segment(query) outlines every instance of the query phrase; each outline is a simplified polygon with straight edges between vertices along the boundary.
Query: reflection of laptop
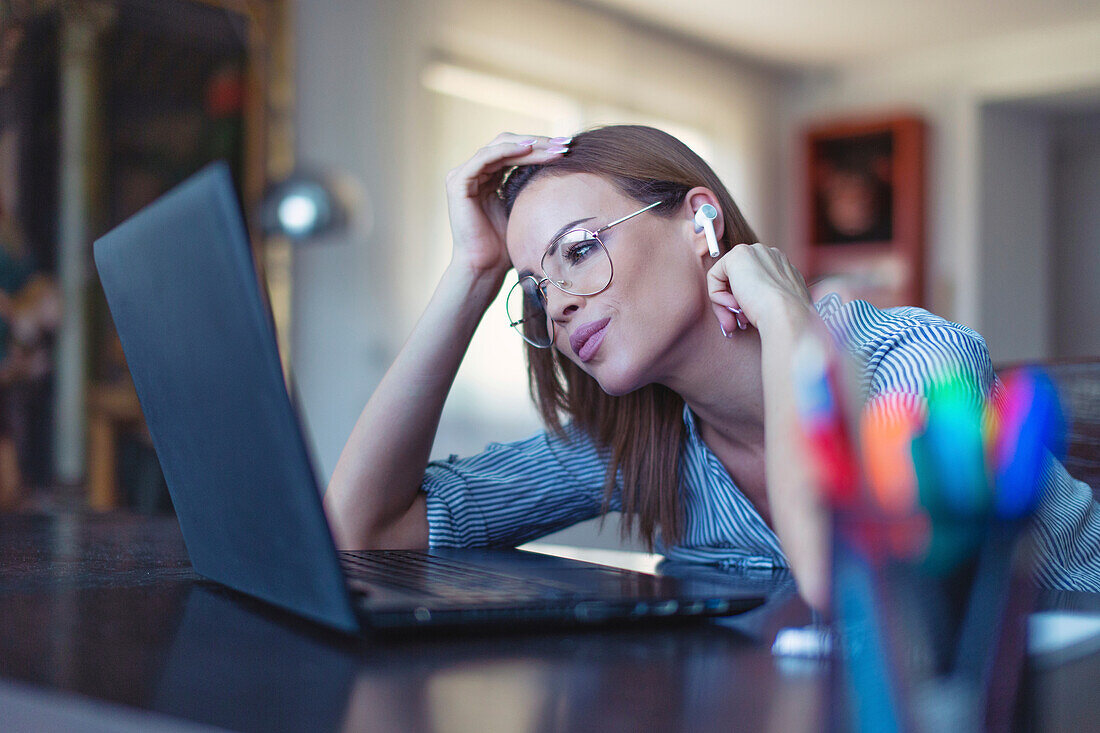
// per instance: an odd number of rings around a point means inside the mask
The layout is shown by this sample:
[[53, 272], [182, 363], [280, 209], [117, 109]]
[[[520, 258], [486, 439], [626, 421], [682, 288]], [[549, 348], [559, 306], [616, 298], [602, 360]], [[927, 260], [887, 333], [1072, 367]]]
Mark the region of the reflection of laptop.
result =
[[320, 493], [281, 370], [270, 313], [260, 292], [242, 219], [226, 166], [216, 163], [95, 242], [96, 264], [195, 570], [206, 577], [346, 632], [394, 627], [576, 623], [669, 617], [730, 615], [760, 605], [761, 596], [712, 585], [685, 586], [681, 581], [514, 550], [468, 550], [336, 552], [321, 504]]
[[260, 618], [254, 612], [255, 602], [218, 589], [196, 585], [190, 587], [180, 620], [151, 695], [142, 704], [155, 711], [212, 726], [219, 731], [261, 731], [265, 733], [352, 730], [344, 721], [357, 669], [364, 661], [361, 651], [328, 634], [305, 633], [277, 617]]

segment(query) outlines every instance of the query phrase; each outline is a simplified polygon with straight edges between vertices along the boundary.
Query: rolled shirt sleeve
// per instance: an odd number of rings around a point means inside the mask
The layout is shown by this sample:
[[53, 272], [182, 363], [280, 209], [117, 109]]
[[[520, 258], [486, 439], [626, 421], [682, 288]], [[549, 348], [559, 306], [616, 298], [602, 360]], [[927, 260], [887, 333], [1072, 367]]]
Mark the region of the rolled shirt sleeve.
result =
[[[521, 441], [490, 444], [484, 452], [467, 458], [456, 458], [429, 463], [421, 487], [426, 494], [430, 547], [513, 547], [599, 514], [603, 503], [603, 488], [608, 456], [581, 429], [568, 425], [563, 436], [546, 431]], [[619, 509], [617, 493], [610, 508]]]

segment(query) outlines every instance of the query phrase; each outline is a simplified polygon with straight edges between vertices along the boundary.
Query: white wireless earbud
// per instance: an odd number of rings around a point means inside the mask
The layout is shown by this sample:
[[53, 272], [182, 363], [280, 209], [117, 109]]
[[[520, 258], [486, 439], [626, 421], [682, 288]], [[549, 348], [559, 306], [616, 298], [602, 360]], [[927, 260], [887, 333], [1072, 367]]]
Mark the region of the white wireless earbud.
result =
[[696, 231], [702, 230], [705, 234], [711, 256], [716, 258], [720, 256], [720, 251], [713, 224], [718, 214], [717, 210], [712, 204], [703, 204], [698, 210], [695, 215], [694, 220], [696, 227]]

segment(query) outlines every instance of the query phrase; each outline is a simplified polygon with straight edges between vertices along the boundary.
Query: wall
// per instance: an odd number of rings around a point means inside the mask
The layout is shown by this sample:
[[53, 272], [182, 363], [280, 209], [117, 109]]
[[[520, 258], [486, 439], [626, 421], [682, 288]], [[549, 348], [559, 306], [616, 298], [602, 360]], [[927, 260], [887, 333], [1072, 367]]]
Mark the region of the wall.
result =
[[[854, 64], [833, 72], [808, 75], [787, 101], [782, 124], [784, 135], [795, 136], [810, 122], [835, 117], [906, 110], [920, 113], [930, 124], [928, 195], [928, 302], [935, 311], [985, 332], [998, 334], [998, 341], [990, 343], [995, 359], [1010, 357], [1014, 348], [999, 335], [1012, 332], [1016, 312], [997, 307], [1002, 292], [996, 292], [982, 270], [992, 254], [983, 251], [981, 216], [982, 188], [982, 111], [984, 105], [1041, 98], [1100, 87], [1100, 23], [1012, 35]], [[786, 155], [783, 190], [793, 212], [800, 193], [798, 172], [802, 163], [794, 147]], [[1005, 274], [995, 287], [1027, 293], [1029, 289], [1025, 268]], [[800, 242], [803, 234], [799, 217], [789, 217], [779, 236], [787, 242]]]
[[1052, 276], [1053, 356], [1060, 357], [1100, 357], [1100, 112], [1095, 106], [1091, 109], [1056, 118], [1051, 124], [1053, 214], [1054, 266]]
[[981, 277], [980, 321], [982, 330], [996, 363], [1042, 359], [1049, 355], [1051, 301], [1052, 225], [1051, 200], [1052, 165], [1048, 114], [1044, 112], [997, 104], [983, 107], [979, 114], [978, 266]]
[[414, 66], [417, 23], [405, 23], [397, 3], [314, 0], [296, 3], [296, 147], [300, 165], [313, 170], [345, 173], [363, 186], [366, 204], [354, 214], [347, 231], [295, 248], [292, 260], [292, 368], [304, 419], [311, 435], [318, 473], [325, 484], [355, 420], [385, 368], [398, 331], [390, 305], [397, 293], [393, 281], [396, 243], [401, 241], [401, 196], [396, 188], [404, 144], [402, 114], [415, 81]]

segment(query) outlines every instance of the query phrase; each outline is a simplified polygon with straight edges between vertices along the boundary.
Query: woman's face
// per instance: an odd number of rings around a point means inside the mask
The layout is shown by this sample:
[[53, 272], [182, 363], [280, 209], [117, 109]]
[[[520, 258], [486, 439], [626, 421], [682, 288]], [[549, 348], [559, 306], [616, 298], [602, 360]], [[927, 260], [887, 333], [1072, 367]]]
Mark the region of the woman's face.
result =
[[[693, 333], [702, 327], [708, 308], [704, 264], [688, 207], [683, 204], [684, 213], [666, 217], [647, 212], [623, 222], [600, 234], [613, 263], [613, 277], [608, 288], [592, 296], [575, 296], [547, 284], [548, 311], [555, 324], [554, 347], [596, 379], [608, 394], [620, 395], [654, 382], [665, 382], [675, 371], [678, 360], [691, 356], [685, 351]], [[594, 231], [645, 206], [621, 193], [613, 184], [595, 174], [573, 173], [540, 177], [526, 187], [516, 199], [507, 225], [506, 242], [511, 261], [519, 275], [544, 276], [540, 263], [548, 246], [561, 231], [581, 227]]]

